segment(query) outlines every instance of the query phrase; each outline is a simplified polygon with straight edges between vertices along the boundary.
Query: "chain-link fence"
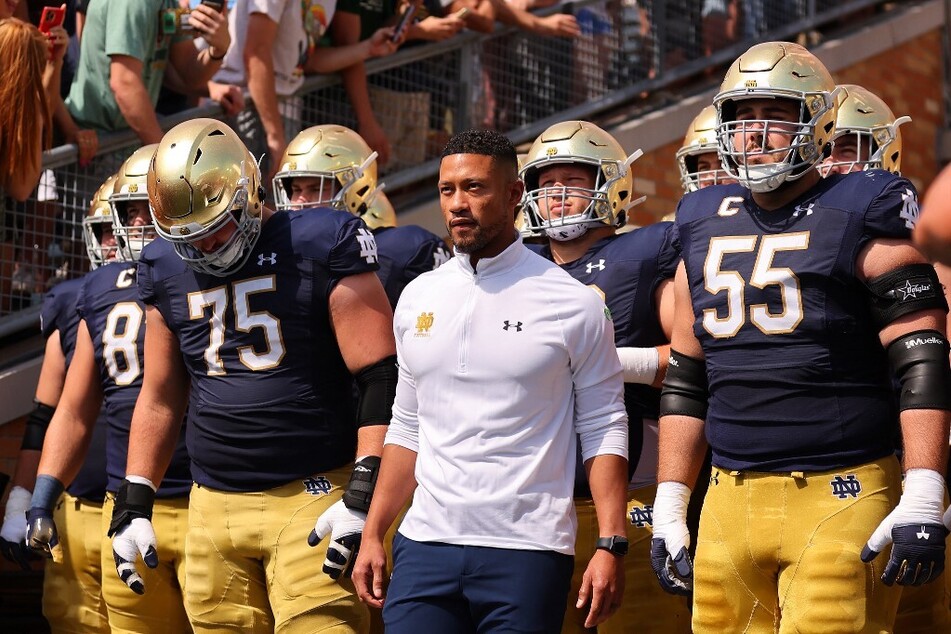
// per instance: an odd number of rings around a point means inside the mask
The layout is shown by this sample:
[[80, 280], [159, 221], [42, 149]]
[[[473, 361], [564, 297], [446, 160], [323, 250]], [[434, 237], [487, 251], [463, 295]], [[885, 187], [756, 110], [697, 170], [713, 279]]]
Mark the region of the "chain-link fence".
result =
[[[554, 122], [571, 118], [586, 118], [725, 65], [756, 40], [795, 39], [814, 44], [820, 31], [861, 13], [879, 11], [896, 4], [874, 0], [587, 0], [565, 3], [541, 13], [573, 13], [582, 30], [576, 38], [545, 37], [501, 27], [491, 34], [465, 32], [445, 42], [407, 47], [395, 55], [367, 64], [368, 88], [372, 107], [392, 146], [392, 158], [382, 171], [389, 191], [428, 181], [438, 170], [438, 155], [452, 133], [472, 127], [489, 127], [505, 132], [516, 142], [525, 142]], [[81, 225], [91, 198], [102, 182], [140, 145], [131, 131], [102, 137], [99, 153], [90, 166], [79, 167], [75, 146], [56, 147], [44, 156], [45, 173], [35, 194], [23, 204], [4, 201], [0, 240], [0, 337], [35, 325], [43, 294], [59, 281], [82, 274], [88, 269]], [[309, 77], [296, 96], [281, 104], [289, 137], [305, 127], [323, 123], [339, 123], [357, 128], [350, 103], [337, 75]], [[189, 110], [161, 120], [164, 130], [184, 120], [201, 116], [222, 117], [217, 106]]]

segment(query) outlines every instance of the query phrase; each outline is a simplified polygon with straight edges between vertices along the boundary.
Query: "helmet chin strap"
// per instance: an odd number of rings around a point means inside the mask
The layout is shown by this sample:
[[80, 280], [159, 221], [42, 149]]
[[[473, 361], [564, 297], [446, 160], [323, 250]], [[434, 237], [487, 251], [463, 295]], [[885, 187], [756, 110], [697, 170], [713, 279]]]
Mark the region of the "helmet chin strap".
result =
[[788, 167], [783, 163], [748, 166], [737, 166], [738, 180], [755, 193], [764, 193], [773, 191], [781, 186], [786, 180], [789, 175]]
[[550, 239], [561, 242], [569, 241], [579, 238], [587, 232], [589, 223], [579, 223], [577, 224], [572, 224], [546, 228], [545, 233]]

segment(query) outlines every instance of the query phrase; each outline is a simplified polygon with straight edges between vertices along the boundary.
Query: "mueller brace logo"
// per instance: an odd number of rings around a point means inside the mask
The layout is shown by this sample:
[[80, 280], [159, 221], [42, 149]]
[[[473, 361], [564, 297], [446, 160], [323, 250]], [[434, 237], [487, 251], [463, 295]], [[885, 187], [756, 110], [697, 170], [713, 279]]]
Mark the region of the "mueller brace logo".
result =
[[906, 349], [910, 349], [918, 346], [927, 345], [943, 344], [944, 343], [942, 339], [937, 337], [932, 336], [930, 337], [916, 337], [905, 342]]
[[641, 507], [636, 506], [631, 508], [629, 512], [630, 520], [633, 526], [640, 528], [644, 528], [647, 526], [653, 526], [653, 509], [652, 505], [645, 505]]
[[832, 487], [832, 494], [842, 500], [849, 497], [853, 498], [857, 498], [862, 489], [860, 483], [854, 474], [850, 474], [844, 478], [837, 474], [830, 483]]
[[332, 490], [333, 486], [327, 478], [323, 476], [318, 476], [315, 478], [311, 477], [303, 480], [305, 492], [315, 496], [326, 495]]

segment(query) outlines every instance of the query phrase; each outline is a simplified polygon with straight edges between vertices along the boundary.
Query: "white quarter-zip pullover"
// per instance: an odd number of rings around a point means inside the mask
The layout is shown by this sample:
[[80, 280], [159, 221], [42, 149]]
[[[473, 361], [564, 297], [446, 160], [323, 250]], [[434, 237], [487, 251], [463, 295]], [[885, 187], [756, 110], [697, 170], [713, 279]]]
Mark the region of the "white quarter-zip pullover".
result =
[[497, 257], [480, 259], [474, 271], [468, 255], [462, 253], [433, 272], [424, 274], [406, 286], [393, 317], [400, 371], [396, 399], [386, 442], [418, 452], [415, 473], [418, 486], [399, 531], [415, 541], [574, 553], [576, 522], [572, 501], [575, 470], [576, 434], [580, 437], [584, 461], [600, 453], [627, 457], [627, 418], [624, 406], [622, 371], [614, 345], [613, 324], [601, 298], [552, 263], [528, 250], [519, 239]]

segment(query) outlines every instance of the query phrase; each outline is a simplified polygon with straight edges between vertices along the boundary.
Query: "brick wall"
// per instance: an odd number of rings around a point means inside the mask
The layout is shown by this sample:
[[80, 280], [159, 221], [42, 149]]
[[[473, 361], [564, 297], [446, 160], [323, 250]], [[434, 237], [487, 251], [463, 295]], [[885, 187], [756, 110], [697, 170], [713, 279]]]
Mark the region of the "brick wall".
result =
[[[941, 38], [940, 30], [934, 30], [906, 42], [895, 48], [833, 73], [837, 82], [844, 84], [858, 84], [876, 93], [887, 102], [897, 116], [910, 115], [913, 121], [901, 127], [903, 143], [902, 172], [923, 192], [939, 171], [936, 155], [936, 142], [939, 130], [943, 128]], [[647, 201], [632, 210], [632, 221], [637, 224], [646, 224], [658, 220], [675, 209], [682, 192], [675, 157], [680, 145], [678, 141], [647, 152], [634, 164], [636, 195], [648, 195]]]

